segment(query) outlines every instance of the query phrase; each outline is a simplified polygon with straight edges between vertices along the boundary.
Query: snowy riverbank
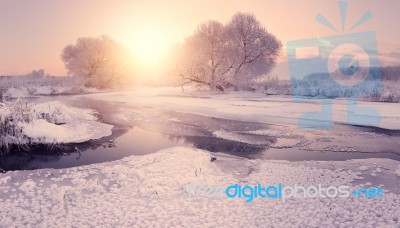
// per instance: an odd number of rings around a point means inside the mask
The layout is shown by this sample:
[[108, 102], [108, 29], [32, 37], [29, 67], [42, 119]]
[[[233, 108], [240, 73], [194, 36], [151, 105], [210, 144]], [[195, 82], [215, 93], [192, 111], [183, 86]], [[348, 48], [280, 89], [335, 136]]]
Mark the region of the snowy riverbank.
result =
[[51, 144], [58, 143], [77, 143], [87, 141], [91, 139], [98, 139], [111, 134], [112, 125], [105, 124], [98, 121], [98, 114], [95, 110], [79, 108], [68, 106], [56, 101], [38, 104], [29, 104], [24, 100], [18, 100], [14, 103], [4, 104], [0, 107], [0, 115], [2, 136], [0, 145], [6, 147], [12, 145], [19, 145], [35, 143]]
[[[341, 225], [367, 227], [398, 227], [400, 223], [399, 208], [400, 196], [385, 188], [388, 183], [378, 182], [383, 179], [397, 186], [400, 184], [400, 163], [388, 159], [366, 160], [358, 160], [342, 162], [300, 162], [294, 163], [282, 161], [249, 160], [220, 154], [212, 155], [217, 157], [216, 161], [210, 162], [211, 156], [208, 152], [189, 148], [175, 147], [144, 156], [132, 156], [113, 162], [58, 170], [48, 169], [43, 170], [10, 172], [0, 175], [0, 202], [2, 206], [0, 217], [3, 226], [22, 226], [29, 225], [37, 227], [86, 226], [97, 226], [110, 227], [121, 226], [130, 227], [134, 226], [141, 227], [156, 226], [160, 224], [164, 226], [190, 226], [195, 227], [214, 226], [247, 227], [272, 225], [290, 227], [307, 226], [332, 227]], [[379, 186], [385, 190], [385, 198], [369, 199], [355, 197], [343, 199], [312, 198], [304, 199], [290, 199], [285, 202], [275, 199], [256, 199], [248, 204], [242, 199], [214, 199], [189, 197], [186, 187], [192, 180], [212, 185], [253, 184], [259, 183], [272, 184], [276, 183], [310, 185], [320, 184], [325, 185], [348, 185], [354, 187], [367, 186]], [[375, 177], [370, 176], [373, 171]]]

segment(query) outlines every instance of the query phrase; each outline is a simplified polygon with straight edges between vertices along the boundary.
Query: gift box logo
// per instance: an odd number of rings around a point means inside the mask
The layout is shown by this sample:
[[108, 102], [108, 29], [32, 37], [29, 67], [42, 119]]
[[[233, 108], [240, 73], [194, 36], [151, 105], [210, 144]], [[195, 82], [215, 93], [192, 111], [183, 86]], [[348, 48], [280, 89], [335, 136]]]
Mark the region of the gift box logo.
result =
[[[377, 126], [380, 122], [380, 114], [374, 109], [361, 107], [357, 106], [357, 98], [379, 93], [382, 91], [380, 65], [377, 46], [376, 35], [372, 30], [367, 32], [351, 33], [325, 37], [291, 41], [287, 42], [286, 47], [290, 75], [292, 87], [292, 92], [295, 102], [311, 102], [309, 98], [304, 100], [300, 96], [309, 95], [306, 91], [311, 88], [317, 91], [316, 97], [320, 97], [324, 94], [329, 94], [328, 99], [315, 98], [311, 99], [312, 103], [316, 99], [320, 101], [322, 106], [322, 110], [318, 112], [309, 112], [302, 115], [299, 120], [299, 127], [303, 129], [330, 129], [333, 127], [332, 112], [332, 100], [336, 98], [348, 98], [347, 113], [347, 122], [351, 124]], [[348, 1], [339, 1], [339, 6], [342, 24], [342, 32], [344, 29], [346, 20], [346, 16]], [[368, 11], [351, 27], [350, 31], [356, 28], [372, 18], [372, 14]], [[337, 32], [337, 30], [331, 23], [320, 14], [318, 14], [315, 20]]]

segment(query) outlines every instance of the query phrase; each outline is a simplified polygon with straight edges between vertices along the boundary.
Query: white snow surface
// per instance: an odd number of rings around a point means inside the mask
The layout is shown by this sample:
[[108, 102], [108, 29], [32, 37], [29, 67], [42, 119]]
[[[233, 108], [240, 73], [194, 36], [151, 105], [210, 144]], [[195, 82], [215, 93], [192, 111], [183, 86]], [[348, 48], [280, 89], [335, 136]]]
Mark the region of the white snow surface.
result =
[[108, 124], [102, 123], [97, 120], [96, 114], [95, 110], [78, 108], [65, 105], [57, 101], [44, 103], [34, 105], [29, 111], [34, 117], [30, 122], [20, 123], [19, 124], [25, 136], [30, 137], [33, 142], [50, 143], [77, 143], [87, 141], [91, 139], [98, 139], [112, 134], [111, 130], [113, 126]]
[[[188, 89], [183, 92], [180, 88], [168, 87], [155, 88], [143, 87], [137, 87], [129, 90], [115, 92], [81, 95], [89, 98], [108, 101], [123, 102], [128, 105], [144, 107], [149, 106], [160, 108], [171, 109], [175, 111], [190, 113], [220, 118], [252, 122], [297, 125], [300, 117], [307, 112], [317, 112], [322, 110], [324, 106], [329, 104], [322, 104], [323, 99], [303, 99], [302, 102], [294, 102], [300, 100], [290, 96], [267, 96], [263, 93], [255, 92], [245, 92], [213, 93], [198, 92]], [[379, 124], [369, 123], [362, 123], [358, 122], [354, 123], [347, 121], [348, 113], [347, 99], [338, 99], [333, 101], [332, 107], [333, 121], [337, 123], [344, 123], [370, 126], [374, 126], [387, 129], [400, 130], [400, 119], [398, 112], [400, 105], [399, 103], [367, 102], [361, 100], [357, 102], [357, 107], [362, 108], [374, 108], [381, 119]], [[120, 118], [128, 119], [134, 116], [137, 120], [142, 113], [137, 113], [127, 110], [126, 112], [122, 111]], [[365, 113], [356, 114], [360, 119], [364, 118]], [[148, 118], [149, 113], [145, 113], [142, 119]], [[369, 117], [377, 117], [372, 113], [368, 113]]]
[[[348, 185], [354, 187], [366, 186], [377, 183], [356, 183], [364, 178], [362, 173], [351, 169], [361, 161], [331, 162], [296, 162], [251, 160], [220, 154], [212, 155], [205, 151], [190, 148], [174, 147], [144, 156], [132, 156], [113, 162], [58, 170], [50, 169], [31, 171], [19, 171], [0, 174], [0, 203], [2, 207], [0, 214], [1, 226], [10, 227], [169, 227], [273, 227], [400, 227], [400, 195], [385, 191], [384, 199], [346, 198], [306, 198], [289, 199], [284, 202], [272, 199], [256, 199], [246, 204], [243, 199], [211, 199], [203, 197], [189, 197], [185, 186], [193, 181], [214, 185], [228, 186], [237, 183], [243, 185], [261, 183], [265, 185], [281, 183], [288, 185]], [[399, 162], [386, 159], [371, 160], [365, 162], [379, 164], [386, 173], [377, 175], [392, 175], [392, 182], [399, 183], [400, 179], [394, 172]], [[211, 156], [217, 156], [217, 161], [210, 162]], [[345, 168], [334, 168], [340, 166]]]

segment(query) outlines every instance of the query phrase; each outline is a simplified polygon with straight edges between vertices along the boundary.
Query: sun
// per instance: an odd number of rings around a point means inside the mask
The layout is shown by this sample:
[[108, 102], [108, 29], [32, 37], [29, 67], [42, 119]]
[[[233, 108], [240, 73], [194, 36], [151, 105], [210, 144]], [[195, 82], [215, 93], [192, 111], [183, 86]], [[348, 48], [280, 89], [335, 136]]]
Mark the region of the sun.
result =
[[131, 66], [139, 77], [149, 77], [148, 74], [154, 74], [167, 66], [170, 62], [170, 57], [172, 49], [181, 38], [176, 34], [179, 34], [173, 25], [166, 20], [155, 17], [136, 17], [126, 21], [123, 23], [119, 24], [114, 33], [116, 40], [122, 44], [129, 52], [129, 61], [131, 61]]
[[132, 36], [130, 41], [125, 41], [126, 45], [131, 51], [134, 57], [139, 61], [145, 64], [154, 62], [158, 61], [164, 57], [168, 51], [170, 45], [168, 40], [166, 38], [164, 32], [160, 29], [152, 28], [148, 28], [137, 32]]
[[146, 33], [138, 35], [135, 40], [130, 46], [130, 48], [134, 55], [140, 59], [147, 61], [152, 61], [156, 60], [160, 58], [165, 54], [167, 46], [165, 44], [160, 36], [162, 34], [158, 34], [154, 32], [148, 33], [146, 31]]

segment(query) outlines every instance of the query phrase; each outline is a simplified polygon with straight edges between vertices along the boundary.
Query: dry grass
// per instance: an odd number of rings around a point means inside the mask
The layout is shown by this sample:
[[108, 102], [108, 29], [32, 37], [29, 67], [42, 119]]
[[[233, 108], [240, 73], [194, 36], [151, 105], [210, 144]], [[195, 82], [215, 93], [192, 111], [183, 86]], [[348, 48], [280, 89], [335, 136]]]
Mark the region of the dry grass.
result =
[[11, 147], [17, 144], [19, 149], [28, 149], [28, 139], [24, 135], [20, 126], [20, 123], [27, 122], [29, 121], [29, 116], [30, 116], [29, 112], [28, 105], [25, 99], [18, 99], [17, 101], [10, 105], [4, 103], [0, 103], [0, 149], [2, 154], [8, 153]]

